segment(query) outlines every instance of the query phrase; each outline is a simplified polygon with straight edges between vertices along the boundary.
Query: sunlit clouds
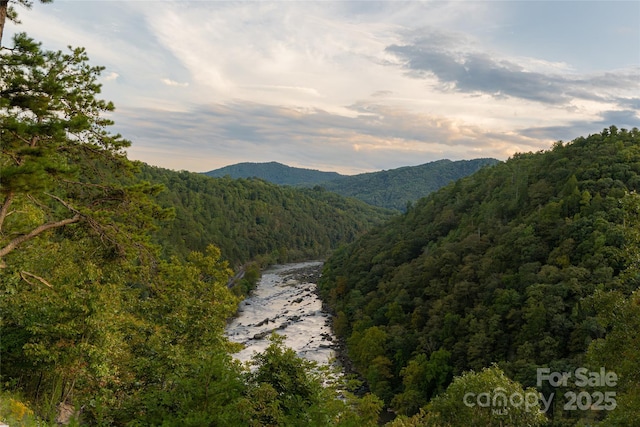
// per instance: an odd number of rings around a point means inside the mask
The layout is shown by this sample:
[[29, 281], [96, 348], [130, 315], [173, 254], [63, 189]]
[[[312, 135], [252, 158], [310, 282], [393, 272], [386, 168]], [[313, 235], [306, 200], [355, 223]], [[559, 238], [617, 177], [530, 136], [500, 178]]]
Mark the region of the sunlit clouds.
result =
[[[102, 79], [104, 97], [116, 103], [116, 130], [133, 142], [129, 156], [149, 163], [174, 169], [204, 171], [242, 161], [277, 161], [295, 166], [352, 173], [414, 165], [444, 158], [455, 160], [483, 157], [507, 158], [517, 152], [547, 149], [553, 141], [594, 133], [611, 124], [621, 127], [640, 126], [640, 31], [637, 26], [640, 4], [636, 2], [353, 2], [75, 2], [59, 0], [50, 5], [39, 5], [21, 15], [24, 24], [19, 27], [51, 48], [64, 49], [67, 44], [85, 46], [94, 63], [106, 66]], [[547, 22], [553, 25], [546, 32], [539, 27]], [[606, 23], [615, 18], [615, 27]]]

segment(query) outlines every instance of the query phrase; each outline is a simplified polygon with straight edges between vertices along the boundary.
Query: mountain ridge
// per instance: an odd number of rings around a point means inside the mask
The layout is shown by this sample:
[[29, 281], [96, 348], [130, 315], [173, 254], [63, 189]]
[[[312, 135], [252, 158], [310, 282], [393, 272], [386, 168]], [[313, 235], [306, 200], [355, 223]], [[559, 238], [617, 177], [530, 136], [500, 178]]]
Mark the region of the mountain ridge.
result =
[[293, 167], [276, 162], [254, 163], [244, 162], [203, 173], [209, 177], [258, 178], [275, 184], [302, 187], [320, 186], [345, 197], [353, 197], [372, 205], [402, 211], [419, 199], [458, 179], [465, 177], [486, 166], [497, 164], [499, 160], [491, 158], [480, 158], [476, 159], [454, 161], [447, 159], [443, 159], [414, 166], [410, 166], [353, 175], [342, 175], [336, 172], [329, 172]]
[[345, 176], [335, 172], [321, 171], [313, 169], [301, 168], [289, 166], [275, 161], [268, 162], [245, 162], [233, 164], [203, 173], [209, 177], [220, 178], [226, 176], [236, 179], [239, 178], [260, 178], [275, 184], [299, 186], [306, 184], [311, 185], [327, 181]]

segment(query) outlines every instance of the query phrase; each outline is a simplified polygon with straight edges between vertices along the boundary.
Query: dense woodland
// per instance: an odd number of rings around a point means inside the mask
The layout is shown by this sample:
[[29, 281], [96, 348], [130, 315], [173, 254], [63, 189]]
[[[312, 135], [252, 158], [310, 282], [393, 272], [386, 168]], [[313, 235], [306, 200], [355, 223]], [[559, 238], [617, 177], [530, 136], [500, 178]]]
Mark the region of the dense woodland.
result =
[[387, 170], [344, 177], [320, 184], [326, 189], [347, 197], [355, 197], [369, 204], [399, 211], [404, 211], [416, 201], [454, 181], [472, 174], [483, 167], [498, 163], [496, 159], [482, 159], [451, 161], [446, 159], [420, 165]]
[[[91, 65], [83, 48], [48, 52], [25, 34], [17, 34], [0, 55], [0, 419], [10, 425], [173, 426], [375, 426], [385, 403], [400, 415], [391, 426], [544, 425], [638, 425], [640, 402], [640, 270], [640, 131], [610, 128], [539, 153], [520, 154], [431, 194], [397, 216], [317, 188], [300, 191], [255, 180], [214, 179], [184, 172], [178, 173], [130, 162], [126, 156], [127, 140], [109, 131], [112, 104], [99, 98], [101, 67]], [[354, 238], [354, 242], [334, 251], [326, 265], [320, 291], [335, 313], [334, 329], [346, 341], [348, 353], [372, 393], [353, 395], [358, 383], [345, 376], [329, 382], [330, 373], [294, 355], [275, 334], [271, 346], [244, 367], [231, 358], [238, 346], [225, 339], [224, 328], [242, 296], [227, 286], [236, 266], [252, 261], [263, 263], [319, 256]], [[534, 392], [537, 366], [567, 372], [578, 366], [605, 367], [618, 373], [615, 411], [565, 411], [558, 399], [547, 414], [518, 407], [504, 414], [462, 404], [466, 393], [498, 388], [510, 393]]]
[[164, 255], [177, 255], [183, 257], [191, 250], [203, 251], [212, 241], [220, 248], [225, 259], [235, 265], [255, 260], [261, 264], [325, 257], [339, 245], [351, 241], [368, 229], [391, 217], [392, 212], [381, 208], [377, 208], [355, 199], [348, 199], [322, 189], [298, 189], [280, 186], [257, 179], [210, 178], [199, 174], [187, 172], [176, 172], [144, 165], [137, 178], [165, 186], [165, 190], [155, 196], [155, 200], [161, 207], [173, 209], [175, 217], [172, 221], [154, 233], [154, 239], [163, 249]]
[[[508, 161], [479, 171], [421, 200], [406, 213], [336, 252], [326, 264], [321, 285], [322, 295], [335, 312], [334, 330], [347, 341], [349, 355], [361, 374], [367, 379], [372, 391], [401, 413], [412, 415], [448, 386], [453, 378], [469, 370], [478, 371], [497, 363], [509, 377], [527, 387], [536, 385], [536, 367], [550, 367], [552, 371], [569, 372], [580, 366], [604, 366], [619, 373], [618, 408], [609, 418], [611, 425], [631, 425], [639, 419], [640, 399], [638, 331], [628, 331], [626, 323], [637, 324], [638, 320], [625, 313], [638, 302], [640, 281], [638, 236], [640, 191], [640, 130], [618, 130], [614, 125], [598, 134], [579, 138], [566, 145], [558, 141], [550, 151], [516, 155]], [[561, 398], [550, 413], [555, 425], [572, 425], [564, 418], [580, 418], [585, 412], [563, 412]], [[612, 330], [625, 335], [626, 342], [612, 336]]]
[[[85, 50], [47, 51], [23, 33], [0, 56], [0, 120], [2, 152], [0, 159], [0, 258], [1, 264], [0, 417], [11, 425], [46, 425], [63, 424], [131, 426], [374, 425], [382, 403], [374, 396], [355, 397], [341, 381], [325, 384], [326, 374], [283, 347], [280, 339], [275, 335], [272, 346], [253, 360], [253, 371], [233, 361], [231, 354], [237, 347], [229, 343], [223, 333], [227, 321], [235, 312], [240, 298], [227, 285], [233, 272], [228, 261], [273, 261], [322, 255], [339, 243], [352, 238], [389, 213], [322, 191], [285, 189], [257, 180], [216, 180], [195, 174], [169, 172], [129, 162], [124, 151], [130, 142], [108, 131], [111, 121], [103, 117], [115, 106], [99, 99], [101, 67], [90, 66]], [[218, 238], [226, 254], [213, 244]]]
[[277, 184], [320, 189], [322, 188], [346, 197], [354, 197], [371, 205], [403, 212], [417, 200], [460, 178], [470, 175], [483, 167], [495, 164], [499, 161], [491, 158], [458, 161], [440, 160], [416, 166], [410, 166], [375, 172], [347, 176], [334, 173], [290, 167], [276, 162], [262, 163], [242, 163], [207, 172], [206, 175], [215, 177], [248, 178], [256, 177]]

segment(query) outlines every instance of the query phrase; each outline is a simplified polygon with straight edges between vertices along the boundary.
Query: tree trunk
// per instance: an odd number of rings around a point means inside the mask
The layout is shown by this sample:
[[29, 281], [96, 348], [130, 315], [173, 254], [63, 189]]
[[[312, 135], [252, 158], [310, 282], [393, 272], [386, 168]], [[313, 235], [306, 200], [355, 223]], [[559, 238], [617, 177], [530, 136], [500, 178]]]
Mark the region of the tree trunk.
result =
[[0, 0], [0, 47], [2, 44], [2, 39], [4, 27], [7, 16], [8, 6], [8, 1], [10, 0]]

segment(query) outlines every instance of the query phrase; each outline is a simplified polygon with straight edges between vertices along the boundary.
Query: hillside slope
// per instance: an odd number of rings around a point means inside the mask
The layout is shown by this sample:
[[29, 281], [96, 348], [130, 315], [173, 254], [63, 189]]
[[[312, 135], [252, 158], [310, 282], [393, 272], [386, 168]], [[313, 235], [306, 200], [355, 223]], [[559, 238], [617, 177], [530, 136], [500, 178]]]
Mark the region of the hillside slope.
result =
[[347, 197], [354, 197], [373, 205], [402, 211], [406, 209], [407, 205], [456, 180], [474, 173], [481, 168], [498, 163], [498, 160], [487, 158], [461, 161], [441, 160], [420, 165], [343, 177], [320, 184], [327, 189]]
[[227, 166], [222, 168], [203, 173], [210, 177], [223, 177], [228, 176], [232, 178], [259, 178], [280, 185], [294, 185], [292, 186], [307, 185], [312, 186], [316, 184], [342, 177], [343, 176], [335, 172], [327, 172], [309, 169], [299, 168], [288, 166], [277, 162], [257, 163], [251, 163], [247, 162]]
[[404, 211], [408, 205], [455, 180], [470, 175], [483, 167], [497, 164], [499, 160], [489, 158], [455, 161], [445, 159], [424, 164], [349, 176], [343, 175], [333, 172], [326, 172], [292, 167], [275, 162], [263, 163], [241, 163], [204, 173], [209, 177], [258, 178], [280, 185], [288, 185], [300, 187], [312, 187], [318, 185], [328, 190], [346, 197], [354, 197], [372, 205], [400, 211]]
[[414, 413], [456, 376], [469, 369], [478, 370], [498, 361], [511, 377], [527, 386], [535, 386], [537, 366], [569, 372], [584, 363], [584, 354], [590, 342], [605, 332], [595, 319], [595, 309], [586, 302], [596, 289], [617, 290], [627, 295], [640, 284], [637, 268], [638, 235], [629, 225], [638, 222], [638, 210], [629, 208], [637, 197], [631, 193], [640, 190], [640, 132], [613, 128], [566, 144], [556, 143], [551, 151], [516, 155], [508, 161], [480, 171], [424, 198], [405, 214], [363, 236], [354, 243], [336, 252], [326, 264], [319, 290], [335, 312], [335, 331], [347, 341], [349, 354], [359, 371], [366, 377], [373, 391], [402, 412]]
[[300, 189], [280, 186], [257, 179], [210, 178], [197, 173], [177, 172], [145, 165], [138, 177], [154, 184], [163, 184], [167, 189], [155, 197], [159, 205], [175, 209], [175, 219], [156, 232], [154, 237], [168, 256], [173, 254], [184, 256], [193, 250], [202, 251], [210, 244], [214, 244], [221, 249], [223, 257], [234, 264], [257, 260], [267, 263], [289, 261], [317, 257], [325, 257], [329, 251], [344, 243], [350, 242], [365, 231], [389, 218], [393, 212], [371, 206], [354, 199], [350, 199], [319, 189]]

